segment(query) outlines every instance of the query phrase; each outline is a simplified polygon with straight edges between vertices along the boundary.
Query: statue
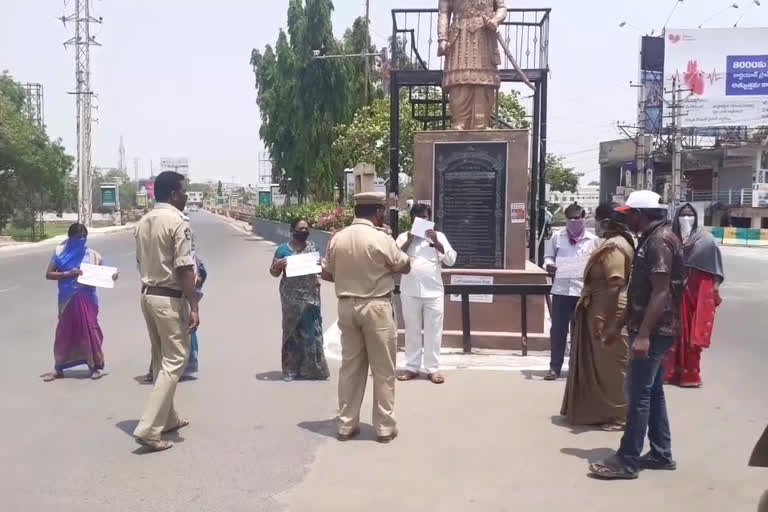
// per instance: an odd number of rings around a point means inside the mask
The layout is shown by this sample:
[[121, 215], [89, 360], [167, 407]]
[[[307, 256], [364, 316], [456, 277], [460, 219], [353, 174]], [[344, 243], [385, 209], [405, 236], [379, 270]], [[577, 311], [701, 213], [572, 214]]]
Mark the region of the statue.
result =
[[440, 0], [438, 24], [438, 55], [445, 57], [443, 88], [448, 92], [454, 130], [476, 129], [481, 130], [489, 128], [489, 122], [500, 84], [499, 66], [501, 62], [499, 48], [501, 44], [521, 78], [529, 87], [535, 88], [522, 71], [497, 32], [499, 25], [506, 19], [507, 11], [504, 0]]

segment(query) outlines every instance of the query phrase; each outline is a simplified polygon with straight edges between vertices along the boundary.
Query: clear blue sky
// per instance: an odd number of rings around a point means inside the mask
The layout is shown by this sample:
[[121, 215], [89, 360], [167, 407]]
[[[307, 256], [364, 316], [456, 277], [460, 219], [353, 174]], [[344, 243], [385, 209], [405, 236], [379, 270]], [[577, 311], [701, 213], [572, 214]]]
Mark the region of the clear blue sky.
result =
[[[262, 144], [258, 137], [259, 120], [251, 69], [248, 64], [251, 48], [275, 42], [278, 27], [284, 25], [287, 0], [221, 0], [214, 2], [171, 0], [93, 0], [92, 14], [104, 17], [104, 26], [93, 29], [103, 46], [92, 50], [92, 83], [98, 95], [98, 124], [94, 125], [93, 164], [110, 167], [117, 164], [119, 137], [125, 136], [130, 175], [134, 157], [142, 159], [142, 175], [149, 175], [149, 162], [165, 156], [189, 156], [194, 179], [235, 179], [244, 183], [254, 183]], [[596, 179], [598, 141], [620, 137], [614, 126], [617, 120], [633, 123], [637, 93], [628, 83], [637, 79], [639, 38], [641, 31], [659, 30], [673, 7], [674, 0], [647, 0], [639, 3], [626, 0], [554, 0], [535, 4], [507, 0], [508, 7], [553, 7], [550, 48], [551, 67], [549, 149], [567, 156], [568, 162]], [[9, 70], [21, 82], [41, 82], [45, 88], [45, 116], [50, 136], [63, 138], [69, 151], [75, 153], [74, 98], [66, 93], [74, 87], [74, 53], [61, 45], [72, 33], [56, 19], [64, 12], [64, 1], [3, 0], [0, 21], [0, 68]], [[739, 1], [740, 9], [729, 9], [727, 0], [684, 0], [673, 17], [670, 27], [695, 27], [723, 9], [705, 27], [730, 26], [746, 12], [739, 26], [768, 26], [768, 2], [758, 9], [749, 1]], [[436, 6], [438, 0], [371, 0], [373, 41], [383, 47], [391, 31], [390, 9], [397, 7]], [[335, 0], [334, 28], [339, 35], [364, 9], [362, 0]], [[631, 26], [619, 28], [620, 21], [627, 21]]]

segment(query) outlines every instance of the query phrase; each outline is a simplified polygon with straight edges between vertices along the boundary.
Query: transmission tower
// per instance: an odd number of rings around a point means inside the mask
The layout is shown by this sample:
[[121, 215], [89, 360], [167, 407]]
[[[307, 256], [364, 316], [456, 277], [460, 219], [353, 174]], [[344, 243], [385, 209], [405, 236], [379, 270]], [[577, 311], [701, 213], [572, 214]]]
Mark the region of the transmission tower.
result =
[[118, 168], [122, 173], [127, 173], [126, 151], [125, 148], [123, 136], [121, 136], [120, 138], [119, 151], [119, 155]]
[[24, 84], [25, 94], [25, 113], [30, 122], [36, 125], [40, 130], [44, 130], [44, 112], [43, 87], [40, 83], [29, 83]]
[[90, 15], [90, 0], [74, 0], [74, 8], [73, 12], [60, 18], [64, 24], [74, 23], [74, 36], [63, 44], [68, 47], [72, 45], [75, 49], [75, 69], [76, 87], [73, 93], [76, 97], [77, 111], [77, 165], [78, 187], [78, 216], [79, 222], [87, 226], [91, 226], [92, 212], [91, 135], [92, 113], [92, 92], [90, 82], [90, 46], [100, 46], [90, 34], [91, 23], [102, 23], [102, 18], [95, 18]]

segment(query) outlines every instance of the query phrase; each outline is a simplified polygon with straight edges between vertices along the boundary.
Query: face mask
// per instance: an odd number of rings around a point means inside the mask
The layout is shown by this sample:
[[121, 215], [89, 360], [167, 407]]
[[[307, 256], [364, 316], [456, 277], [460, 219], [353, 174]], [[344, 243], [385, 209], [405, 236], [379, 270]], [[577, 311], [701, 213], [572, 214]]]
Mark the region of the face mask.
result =
[[68, 248], [72, 250], [78, 250], [84, 248], [87, 242], [87, 239], [82, 237], [75, 238], [70, 238], [67, 244]]
[[680, 216], [679, 219], [680, 228], [682, 237], [684, 240], [688, 238], [692, 232], [695, 221], [695, 216]]
[[585, 226], [584, 219], [568, 219], [566, 223], [566, 229], [568, 234], [571, 239], [578, 239], [582, 237], [585, 230]]
[[294, 239], [295, 239], [300, 242], [304, 242], [308, 239], [309, 233], [310, 232], [295, 232], [293, 235]]

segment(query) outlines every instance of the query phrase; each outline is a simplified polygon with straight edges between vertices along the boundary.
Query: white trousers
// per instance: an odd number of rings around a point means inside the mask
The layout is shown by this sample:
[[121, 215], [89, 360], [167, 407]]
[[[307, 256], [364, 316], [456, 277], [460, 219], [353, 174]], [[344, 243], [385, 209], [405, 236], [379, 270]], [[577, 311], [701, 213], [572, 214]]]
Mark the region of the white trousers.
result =
[[423, 355], [423, 369], [430, 374], [438, 371], [443, 329], [444, 297], [428, 298], [411, 297], [406, 295], [401, 295], [402, 306], [405, 328], [406, 369], [413, 372], [419, 372], [422, 367], [422, 353]]

